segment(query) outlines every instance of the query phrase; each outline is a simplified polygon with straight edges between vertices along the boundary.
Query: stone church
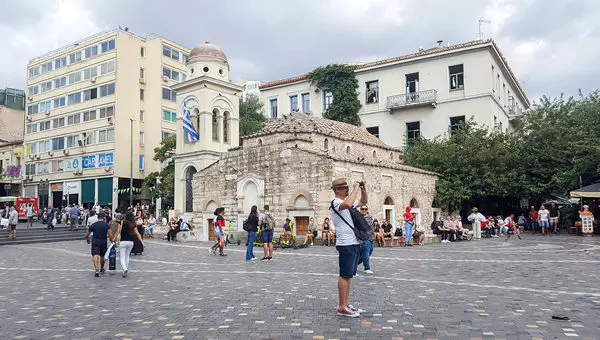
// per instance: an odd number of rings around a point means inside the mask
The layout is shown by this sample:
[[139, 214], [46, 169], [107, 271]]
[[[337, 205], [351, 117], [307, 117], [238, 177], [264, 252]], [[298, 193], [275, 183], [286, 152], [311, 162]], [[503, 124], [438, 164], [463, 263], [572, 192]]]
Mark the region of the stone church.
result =
[[178, 119], [178, 134], [175, 161], [175, 209], [183, 214], [194, 226], [197, 240], [212, 239], [213, 212], [218, 206], [226, 207], [226, 221], [232, 221], [232, 230], [239, 231], [252, 205], [262, 206], [268, 203], [280, 227], [288, 217], [293, 221], [298, 235], [306, 234], [309, 219], [314, 218], [318, 226], [329, 214], [328, 208], [333, 197], [330, 187], [332, 179], [343, 177], [351, 181], [366, 181], [369, 194], [369, 208], [374, 218], [391, 220], [395, 226], [401, 226], [403, 207], [410, 204], [417, 215], [417, 224], [428, 229], [433, 217], [432, 203], [435, 195], [436, 174], [402, 164], [401, 151], [385, 144], [362, 128], [343, 123], [305, 115], [301, 113], [270, 121], [257, 133], [239, 139], [238, 103], [243, 89], [229, 81], [229, 66], [224, 53], [214, 45], [204, 44], [192, 49], [188, 64], [188, 80], [175, 86], [180, 111], [185, 104], [190, 113], [192, 123], [201, 136], [198, 141], [187, 143], [183, 137], [182, 121]]

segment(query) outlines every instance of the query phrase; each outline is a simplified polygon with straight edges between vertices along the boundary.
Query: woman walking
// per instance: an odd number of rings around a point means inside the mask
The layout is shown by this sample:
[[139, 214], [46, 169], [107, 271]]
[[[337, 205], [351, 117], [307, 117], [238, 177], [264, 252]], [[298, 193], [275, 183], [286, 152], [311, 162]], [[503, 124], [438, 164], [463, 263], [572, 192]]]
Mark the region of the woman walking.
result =
[[256, 205], [253, 205], [252, 207], [246, 223], [248, 223], [249, 227], [248, 231], [249, 235], [248, 241], [248, 245], [246, 253], [246, 261], [252, 261], [257, 260], [253, 253], [254, 242], [258, 231], [258, 227], [260, 224], [258, 210]]
[[209, 250], [210, 254], [216, 255], [216, 250], [218, 247], [220, 256], [226, 256], [223, 251], [225, 244], [225, 222], [224, 215], [225, 211], [223, 207], [215, 209], [214, 215], [216, 216], [216, 220], [214, 224], [214, 235], [216, 239], [215, 243]]
[[120, 257], [121, 267], [123, 271], [123, 277], [126, 277], [128, 272], [129, 257], [134, 245], [134, 240], [138, 240], [143, 248], [147, 247], [146, 246], [136, 226], [135, 218], [133, 212], [126, 212], [125, 218], [119, 226], [113, 240], [116, 240], [119, 235], [121, 236], [120, 241]]

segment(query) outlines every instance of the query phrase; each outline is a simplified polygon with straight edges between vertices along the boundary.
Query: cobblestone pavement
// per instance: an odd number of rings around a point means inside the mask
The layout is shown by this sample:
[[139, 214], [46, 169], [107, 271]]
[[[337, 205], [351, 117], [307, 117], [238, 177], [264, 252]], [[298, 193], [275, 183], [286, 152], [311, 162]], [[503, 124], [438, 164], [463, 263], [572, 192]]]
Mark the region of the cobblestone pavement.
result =
[[[207, 251], [208, 243], [169, 243], [151, 239], [143, 256], [133, 257], [128, 278], [112, 272], [94, 279], [88, 245], [83, 240], [37, 245], [17, 245], [0, 247], [0, 339], [196, 339], [264, 339], [268, 338], [291, 339], [406, 339], [410, 338], [465, 339], [567, 339], [600, 339], [600, 238], [585, 238], [565, 235], [545, 237], [526, 235], [523, 241], [496, 239], [406, 248], [375, 249], [372, 260], [373, 276], [363, 275], [352, 280], [351, 303], [368, 311], [356, 319], [346, 319], [335, 315], [337, 300], [337, 253], [334, 248], [318, 246], [296, 250], [277, 250], [273, 262], [245, 262], [243, 246], [228, 246], [227, 257], [210, 256]], [[572, 321], [554, 321], [551, 315], [569, 315]], [[256, 257], [263, 253], [255, 247]]]

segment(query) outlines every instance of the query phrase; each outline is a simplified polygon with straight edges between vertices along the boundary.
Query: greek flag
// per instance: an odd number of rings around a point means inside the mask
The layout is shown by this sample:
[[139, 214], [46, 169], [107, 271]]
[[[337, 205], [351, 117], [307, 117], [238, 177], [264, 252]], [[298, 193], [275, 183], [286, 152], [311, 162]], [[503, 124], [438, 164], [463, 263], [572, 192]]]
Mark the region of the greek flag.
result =
[[197, 131], [195, 129], [190, 118], [189, 110], [188, 110], [186, 105], [184, 102], [183, 111], [183, 129], [185, 133], [185, 141], [189, 143], [195, 142], [199, 140], [199, 135]]

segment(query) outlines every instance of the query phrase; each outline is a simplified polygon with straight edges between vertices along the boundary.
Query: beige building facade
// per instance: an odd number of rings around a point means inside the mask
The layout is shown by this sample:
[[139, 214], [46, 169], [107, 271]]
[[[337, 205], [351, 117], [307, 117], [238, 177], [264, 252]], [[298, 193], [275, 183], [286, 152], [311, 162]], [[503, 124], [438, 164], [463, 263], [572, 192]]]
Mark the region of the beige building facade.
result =
[[24, 173], [23, 160], [23, 128], [20, 122], [24, 120], [25, 112], [22, 110], [0, 105], [0, 197], [9, 196], [20, 196], [22, 189], [22, 174]]
[[306, 235], [310, 217], [320, 226], [325, 217], [330, 217], [329, 207], [334, 194], [330, 188], [332, 179], [343, 177], [351, 181], [367, 181], [370, 211], [374, 218], [390, 220], [396, 226], [401, 227], [404, 207], [410, 204], [417, 215], [417, 225], [424, 230], [428, 229], [434, 215], [433, 204], [437, 176], [433, 173], [404, 165], [399, 160], [400, 151], [387, 145], [361, 128], [346, 124], [300, 113], [290, 117], [269, 121], [262, 131], [243, 138], [241, 147], [222, 154], [214, 163], [199, 171], [193, 178], [193, 194], [195, 234], [202, 240], [213, 239], [212, 228], [215, 207], [225, 207], [226, 219], [232, 222], [232, 230], [242, 231], [242, 224], [254, 204], [262, 210], [263, 204], [268, 204], [275, 215], [279, 232], [286, 218], [290, 218], [298, 235]]
[[[369, 63], [353, 64], [359, 85], [358, 96], [362, 106], [359, 113], [363, 127], [389, 145], [403, 149], [409, 139], [421, 136], [427, 138], [446, 138], [458, 127], [459, 122], [472, 119], [479, 124], [498, 131], [508, 131], [512, 120], [522, 115], [523, 111], [530, 107], [529, 101], [495, 42], [491, 40], [481, 40], [446, 47], [439, 41], [437, 47], [394, 58]], [[331, 91], [316, 88], [303, 76], [265, 83], [260, 86], [260, 95], [267, 116], [273, 119], [295, 112], [304, 112], [320, 117], [333, 100]]]
[[[40, 198], [40, 206], [52, 205], [56, 207], [77, 203], [87, 206], [95, 202], [115, 208], [129, 204], [130, 165], [133, 169], [134, 187], [139, 189], [145, 176], [151, 172], [160, 170], [161, 164], [153, 161], [154, 151], [164, 137], [175, 134], [177, 115], [176, 93], [170, 87], [187, 79], [186, 63], [189, 53], [187, 48], [159, 36], [141, 37], [121, 28], [97, 34], [33, 59], [28, 63], [24, 151], [25, 163], [23, 196]], [[144, 198], [134, 189], [136, 200]]]

